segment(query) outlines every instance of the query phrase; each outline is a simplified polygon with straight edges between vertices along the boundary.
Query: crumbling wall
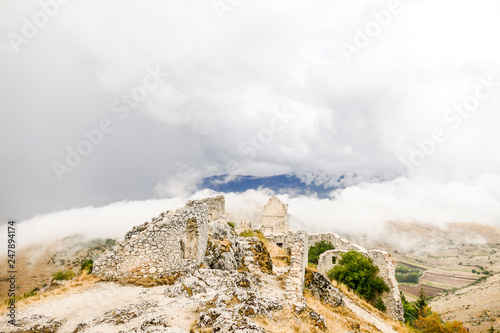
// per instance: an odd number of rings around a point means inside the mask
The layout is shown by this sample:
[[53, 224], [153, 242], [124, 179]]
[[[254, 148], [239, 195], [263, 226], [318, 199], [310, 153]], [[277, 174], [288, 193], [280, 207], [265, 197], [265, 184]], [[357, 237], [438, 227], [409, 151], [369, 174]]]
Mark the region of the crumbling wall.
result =
[[[374, 250], [368, 251], [357, 251], [361, 253], [366, 257], [371, 258], [373, 262], [379, 269], [378, 276], [386, 283], [390, 290], [389, 292], [384, 292], [381, 296], [382, 299], [387, 308], [387, 314], [392, 318], [399, 321], [404, 321], [404, 312], [400, 296], [399, 285], [395, 276], [395, 267], [394, 263], [387, 252], [378, 250]], [[318, 271], [324, 275], [338, 263], [342, 254], [347, 252], [349, 250], [336, 250], [327, 251], [321, 254], [318, 261]]]
[[225, 217], [225, 198], [223, 195], [219, 195], [219, 196], [207, 198], [199, 200], [189, 201], [186, 206], [190, 207], [191, 203], [200, 204], [204, 204], [207, 206], [209, 217], [209, 222], [227, 218]]
[[370, 250], [367, 254], [373, 261], [373, 262], [379, 269], [378, 276], [381, 277], [388, 286], [390, 290], [389, 292], [383, 294], [381, 297], [387, 308], [387, 313], [390, 317], [399, 321], [404, 321], [404, 311], [400, 294], [399, 285], [396, 279], [395, 272], [396, 267], [390, 256], [390, 254], [385, 251], [377, 250]]
[[290, 256], [290, 267], [289, 274], [286, 280], [286, 299], [292, 302], [301, 301], [303, 299], [305, 268], [307, 267], [308, 253], [308, 237], [306, 231], [299, 231], [295, 233], [291, 231], [288, 234], [286, 246]]
[[218, 218], [224, 215], [224, 198], [218, 197], [199, 200], [191, 200], [183, 207], [174, 212], [170, 211], [163, 213], [158, 217], [135, 228], [125, 236], [125, 240], [113, 249], [108, 251], [94, 263], [93, 273], [105, 279], [146, 278], [144, 277], [160, 278], [193, 271], [200, 266], [205, 256], [207, 246], [209, 218]]
[[276, 197], [272, 197], [266, 204], [263, 209], [263, 213], [261, 221], [259, 228], [264, 234], [271, 234], [282, 233], [286, 234], [288, 231], [288, 225], [289, 221], [288, 212], [288, 204], [285, 204]]
[[319, 258], [317, 268], [319, 272], [325, 275], [330, 270], [336, 265], [341, 258], [341, 255], [347, 251], [343, 250], [330, 250], [321, 254]]
[[322, 241], [328, 242], [332, 243], [337, 250], [343, 250], [347, 251], [352, 250], [363, 252], [361, 251], [367, 251], [363, 247], [353, 244], [349, 241], [341, 238], [338, 234], [334, 233], [318, 233], [316, 234], [310, 234], [308, 239], [309, 243], [309, 248]]

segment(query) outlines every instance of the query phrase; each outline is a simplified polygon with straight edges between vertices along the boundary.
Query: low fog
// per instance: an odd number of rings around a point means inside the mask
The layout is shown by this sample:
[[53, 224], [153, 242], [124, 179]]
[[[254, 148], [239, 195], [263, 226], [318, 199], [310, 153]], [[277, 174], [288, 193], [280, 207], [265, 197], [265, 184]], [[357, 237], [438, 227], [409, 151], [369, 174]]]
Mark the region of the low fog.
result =
[[[379, 183], [365, 183], [332, 192], [332, 198], [324, 199], [302, 196], [276, 195], [284, 202], [289, 204], [289, 213], [291, 217], [291, 228], [305, 230], [309, 232], [333, 232], [358, 236], [368, 236], [372, 239], [384, 240], [387, 221], [428, 224], [444, 228], [447, 223], [458, 222], [477, 222], [485, 224], [498, 224], [500, 178], [492, 176], [484, 179], [482, 186], [453, 183], [428, 182], [424, 180], [409, 181], [405, 176], [389, 182]], [[18, 238], [21, 245], [44, 242], [78, 234], [90, 238], [114, 238], [120, 240], [132, 227], [150, 220], [166, 210], [174, 210], [183, 206], [189, 199], [197, 199], [220, 194], [211, 190], [202, 190], [189, 197], [177, 197], [173, 199], [157, 199], [153, 200], [120, 202], [101, 207], [86, 207], [46, 214], [22, 221], [18, 225]], [[243, 193], [226, 193], [226, 211], [230, 219], [237, 223], [244, 218], [255, 226], [260, 222], [263, 207], [269, 198], [275, 194], [271, 190], [261, 189], [247, 191]], [[412, 240], [408, 239], [400, 244], [410, 244]], [[471, 235], [471, 241], [482, 241], [476, 239]]]

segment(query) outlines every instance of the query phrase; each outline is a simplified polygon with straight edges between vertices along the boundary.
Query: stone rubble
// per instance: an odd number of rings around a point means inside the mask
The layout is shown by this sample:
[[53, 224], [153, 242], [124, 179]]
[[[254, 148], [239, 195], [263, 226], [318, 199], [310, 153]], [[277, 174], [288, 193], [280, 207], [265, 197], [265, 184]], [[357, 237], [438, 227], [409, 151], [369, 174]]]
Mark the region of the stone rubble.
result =
[[16, 320], [15, 324], [11, 332], [16, 333], [31, 332], [35, 332], [56, 333], [60, 326], [62, 326], [62, 322], [59, 320], [40, 315], [34, 315], [30, 317], [26, 317]]

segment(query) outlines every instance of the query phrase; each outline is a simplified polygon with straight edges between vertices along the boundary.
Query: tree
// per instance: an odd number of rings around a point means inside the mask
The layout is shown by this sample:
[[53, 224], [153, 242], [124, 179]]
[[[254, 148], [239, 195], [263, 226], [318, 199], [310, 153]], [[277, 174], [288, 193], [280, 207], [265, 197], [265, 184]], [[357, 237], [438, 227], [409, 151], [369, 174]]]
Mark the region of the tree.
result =
[[377, 266], [374, 265], [372, 260], [355, 251], [347, 251], [342, 257], [334, 268], [327, 273], [328, 277], [346, 285], [346, 286], [373, 303], [378, 295], [384, 292], [388, 292], [389, 288], [385, 282], [380, 277], [376, 276], [379, 270]]
[[308, 262], [317, 265], [319, 260], [320, 255], [326, 251], [335, 249], [334, 245], [330, 242], [320, 241], [320, 242], [316, 244], [309, 249], [308, 256]]
[[490, 333], [495, 333], [495, 330], [492, 324], [491, 326], [488, 330], [487, 332]]
[[428, 311], [427, 306], [428, 304], [425, 293], [424, 292], [422, 287], [419, 293], [419, 297], [417, 301], [415, 303], [416, 308], [419, 316], [424, 316], [426, 315]]
[[416, 309], [412, 303], [408, 302], [406, 298], [402, 292], [400, 292], [404, 313], [405, 322], [411, 324], [417, 319], [418, 315], [417, 309]]

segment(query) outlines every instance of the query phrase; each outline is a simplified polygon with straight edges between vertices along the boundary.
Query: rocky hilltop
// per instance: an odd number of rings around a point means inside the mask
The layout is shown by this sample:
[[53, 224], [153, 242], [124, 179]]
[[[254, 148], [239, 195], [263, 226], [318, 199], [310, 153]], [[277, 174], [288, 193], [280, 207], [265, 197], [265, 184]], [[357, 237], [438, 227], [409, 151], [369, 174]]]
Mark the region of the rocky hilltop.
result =
[[[226, 217], [224, 196], [192, 201], [178, 210], [165, 212], [148, 222], [133, 228], [118, 245], [107, 251], [95, 261], [92, 276], [79, 276], [55, 294], [39, 297], [34, 301], [19, 305], [19, 313], [14, 326], [4, 321], [0, 323], [0, 332], [270, 332], [394, 332], [403, 318], [402, 307], [397, 283], [394, 277], [394, 265], [388, 254], [382, 251], [367, 251], [333, 234], [308, 235], [305, 231], [289, 231], [286, 218], [275, 218], [279, 223], [264, 227], [268, 232], [265, 237], [262, 233], [248, 230], [238, 235]], [[384, 296], [387, 307], [386, 313], [381, 313], [346, 290], [340, 291], [322, 274], [333, 265], [332, 257], [350, 249], [354, 249], [373, 259], [380, 269], [380, 275], [390, 286], [391, 291]], [[322, 240], [327, 240], [335, 244], [335, 250], [322, 253], [318, 272], [307, 267], [308, 247]]]

